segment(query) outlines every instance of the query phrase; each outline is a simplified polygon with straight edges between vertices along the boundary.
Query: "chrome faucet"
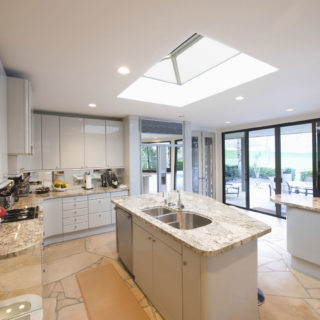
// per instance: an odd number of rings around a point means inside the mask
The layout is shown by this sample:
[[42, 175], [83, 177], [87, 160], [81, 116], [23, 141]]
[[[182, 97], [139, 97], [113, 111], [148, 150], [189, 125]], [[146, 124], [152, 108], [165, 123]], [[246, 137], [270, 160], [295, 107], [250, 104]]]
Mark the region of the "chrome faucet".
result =
[[178, 209], [184, 209], [184, 206], [181, 199], [181, 191], [179, 190], [177, 190], [178, 194], [178, 201], [177, 205]]

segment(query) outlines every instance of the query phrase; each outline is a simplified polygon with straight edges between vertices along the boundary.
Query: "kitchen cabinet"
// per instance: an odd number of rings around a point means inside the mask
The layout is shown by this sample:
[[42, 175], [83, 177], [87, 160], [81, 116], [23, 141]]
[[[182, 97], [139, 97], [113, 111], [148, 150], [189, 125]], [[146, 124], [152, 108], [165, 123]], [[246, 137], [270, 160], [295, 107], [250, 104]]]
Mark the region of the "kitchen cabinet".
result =
[[84, 124], [85, 146], [85, 166], [89, 168], [105, 168], [106, 164], [106, 131], [105, 120], [93, 119], [84, 119]]
[[140, 286], [144, 293], [152, 300], [152, 283], [153, 265], [152, 248], [153, 246], [151, 234], [137, 225], [138, 224], [133, 223], [133, 275], [134, 273], [136, 283]]
[[31, 149], [32, 139], [32, 130], [31, 107], [30, 99], [31, 95], [30, 83], [28, 80], [14, 77], [7, 77], [7, 113], [8, 129], [7, 127], [8, 135], [8, 154], [29, 154], [33, 151]]
[[123, 125], [123, 121], [118, 121], [106, 120], [106, 164], [108, 168], [117, 168], [124, 167], [124, 144]]
[[44, 201], [44, 237], [47, 238], [53, 236], [58, 235], [63, 233], [63, 216], [62, 203], [62, 199], [52, 199]]
[[111, 206], [110, 197], [110, 193], [102, 193], [104, 194], [90, 195], [89, 196], [89, 228], [91, 228], [108, 225], [112, 223]]
[[84, 168], [84, 118], [64, 117], [60, 117], [60, 150], [61, 168], [65, 169], [78, 168]]
[[153, 290], [153, 302], [166, 320], [182, 320], [182, 266], [181, 255], [158, 239], [153, 237]]
[[43, 169], [53, 170], [60, 168], [60, 157], [59, 124], [59, 117], [52, 115], [44, 115], [43, 113], [42, 118], [41, 130], [42, 150], [42, 157]]
[[0, 60], [0, 185], [7, 180], [8, 172], [8, 165], [7, 144], [7, 79], [5, 71]]
[[155, 236], [154, 231], [149, 232], [145, 229], [133, 222], [133, 272], [137, 283], [164, 317], [169, 320], [182, 320], [182, 258], [180, 253], [173, 248], [177, 245], [173, 240], [168, 239], [169, 245], [163, 241], [164, 235]]

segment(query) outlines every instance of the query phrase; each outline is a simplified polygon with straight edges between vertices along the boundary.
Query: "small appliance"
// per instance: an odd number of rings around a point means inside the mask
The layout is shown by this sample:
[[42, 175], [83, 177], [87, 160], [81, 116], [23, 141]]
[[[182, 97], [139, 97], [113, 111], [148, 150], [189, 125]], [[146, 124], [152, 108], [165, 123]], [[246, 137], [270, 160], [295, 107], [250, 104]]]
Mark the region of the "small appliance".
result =
[[7, 210], [6, 214], [2, 219], [2, 223], [17, 222], [17, 221], [28, 220], [38, 218], [39, 209], [38, 205], [37, 207], [27, 207], [23, 209], [19, 209]]
[[108, 187], [108, 184], [107, 177], [106, 173], [103, 173], [101, 176], [101, 186], [104, 187]]

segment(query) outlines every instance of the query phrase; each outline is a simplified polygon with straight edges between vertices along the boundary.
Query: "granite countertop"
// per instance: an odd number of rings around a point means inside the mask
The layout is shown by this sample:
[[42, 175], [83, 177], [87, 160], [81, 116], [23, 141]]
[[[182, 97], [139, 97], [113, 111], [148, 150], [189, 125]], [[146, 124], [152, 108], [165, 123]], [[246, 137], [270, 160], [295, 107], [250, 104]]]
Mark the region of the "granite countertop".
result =
[[112, 199], [112, 202], [117, 206], [131, 213], [136, 217], [141, 219], [153, 227], [172, 237], [191, 249], [198, 254], [208, 256], [215, 256], [226, 251], [240, 246], [249, 242], [270, 232], [271, 228], [264, 223], [250, 217], [237, 208], [228, 206], [211, 198], [187, 192], [182, 193], [182, 203], [185, 205], [183, 211], [190, 211], [211, 219], [212, 223], [206, 226], [190, 230], [179, 230], [168, 225], [143, 212], [144, 209], [162, 206], [165, 208], [163, 194], [148, 194], [123, 198]]
[[289, 207], [299, 208], [311, 211], [316, 213], [320, 213], [320, 198], [311, 196], [310, 195], [306, 196], [303, 194], [281, 194], [283, 195], [278, 195], [271, 197], [271, 200], [277, 203], [285, 205]]
[[18, 255], [24, 253], [28, 250], [32, 249], [41, 243], [43, 236], [43, 201], [49, 199], [61, 198], [94, 194], [109, 192], [116, 192], [129, 190], [126, 188], [108, 188], [98, 187], [91, 190], [85, 190], [82, 188], [72, 188], [63, 192], [50, 192], [46, 194], [40, 194], [40, 195], [33, 193], [26, 197], [20, 197], [18, 202], [14, 203], [10, 209], [21, 209], [27, 207], [39, 206], [39, 215], [38, 219], [27, 220], [18, 222], [4, 223], [0, 224], [0, 259], [4, 259], [9, 257]]

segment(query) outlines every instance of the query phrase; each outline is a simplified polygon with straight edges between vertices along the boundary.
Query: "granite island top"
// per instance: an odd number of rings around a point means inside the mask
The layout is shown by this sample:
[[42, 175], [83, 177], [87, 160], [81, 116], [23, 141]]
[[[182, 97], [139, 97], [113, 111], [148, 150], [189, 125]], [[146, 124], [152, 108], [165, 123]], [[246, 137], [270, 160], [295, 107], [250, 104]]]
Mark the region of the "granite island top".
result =
[[283, 194], [281, 195], [276, 195], [272, 197], [271, 196], [271, 200], [279, 204], [286, 205], [286, 206], [308, 210], [316, 213], [320, 213], [320, 199], [319, 197], [307, 196], [303, 194]]
[[[250, 217], [237, 208], [228, 206], [211, 198], [188, 192], [182, 192], [183, 211], [193, 212], [213, 220], [211, 224], [191, 230], [181, 230], [170, 226], [143, 212], [142, 210], [155, 207], [166, 207], [162, 194], [147, 194], [122, 198], [112, 199], [112, 202], [117, 206], [129, 212], [134, 216], [142, 220], [157, 229], [172, 237], [191, 249], [198, 254], [206, 256], [216, 256], [226, 251], [240, 246], [271, 232], [271, 228], [264, 223]], [[169, 209], [176, 211], [173, 207]]]
[[61, 192], [50, 192], [46, 194], [39, 194], [32, 193], [26, 197], [20, 197], [18, 202], [14, 203], [10, 209], [19, 209], [29, 207], [39, 206], [39, 215], [38, 219], [27, 220], [16, 222], [4, 223], [0, 224], [0, 259], [4, 259], [12, 256], [16, 256], [24, 253], [28, 250], [32, 249], [41, 243], [43, 236], [43, 200], [52, 199], [86, 195], [103, 193], [125, 191], [129, 189], [127, 187], [114, 189], [109, 187], [106, 188], [98, 187], [91, 190], [86, 190], [82, 188], [71, 188], [68, 190]]

